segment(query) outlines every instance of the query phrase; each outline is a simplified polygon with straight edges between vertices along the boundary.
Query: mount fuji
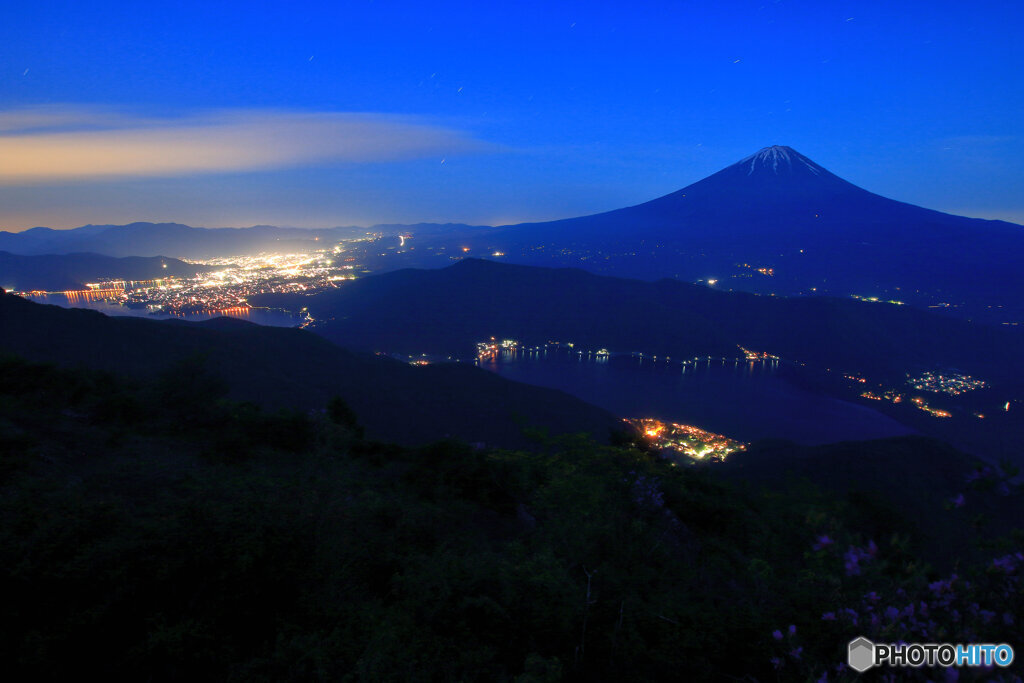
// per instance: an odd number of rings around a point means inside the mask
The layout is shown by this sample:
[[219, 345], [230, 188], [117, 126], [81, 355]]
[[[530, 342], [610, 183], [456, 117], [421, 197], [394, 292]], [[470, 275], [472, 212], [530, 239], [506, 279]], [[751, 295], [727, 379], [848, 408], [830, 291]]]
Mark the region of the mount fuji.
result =
[[577, 218], [507, 226], [472, 245], [507, 253], [506, 260], [537, 265], [572, 265], [603, 274], [652, 280], [667, 277], [690, 281], [715, 281], [717, 287], [783, 295], [806, 294], [857, 295], [941, 307], [949, 312], [993, 322], [1024, 321], [1024, 306], [1018, 293], [1024, 291], [1024, 272], [1018, 267], [1024, 255], [1024, 227], [1012, 223], [955, 216], [882, 197], [842, 179], [790, 147], [772, 145], [712, 175], [675, 192], [635, 206]]

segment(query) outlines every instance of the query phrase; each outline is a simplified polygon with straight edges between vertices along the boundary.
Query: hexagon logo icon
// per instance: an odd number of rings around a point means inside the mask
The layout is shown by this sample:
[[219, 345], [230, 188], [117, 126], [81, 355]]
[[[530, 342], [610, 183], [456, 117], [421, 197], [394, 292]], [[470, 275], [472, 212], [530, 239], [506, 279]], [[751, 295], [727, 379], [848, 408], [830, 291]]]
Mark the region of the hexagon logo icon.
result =
[[874, 643], [863, 637], [859, 637], [848, 643], [848, 664], [850, 668], [859, 673], [866, 671], [874, 665]]

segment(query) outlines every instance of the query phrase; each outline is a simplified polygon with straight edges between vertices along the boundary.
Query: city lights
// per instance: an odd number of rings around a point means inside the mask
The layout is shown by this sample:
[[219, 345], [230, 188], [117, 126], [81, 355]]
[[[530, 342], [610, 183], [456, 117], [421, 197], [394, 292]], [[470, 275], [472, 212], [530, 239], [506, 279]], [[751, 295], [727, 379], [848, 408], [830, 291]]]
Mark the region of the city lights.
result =
[[[315, 292], [340, 286], [344, 281], [357, 279], [353, 272], [359, 265], [350, 257], [337, 264], [335, 256], [344, 252], [347, 242], [311, 253], [266, 253], [187, 261], [198, 265], [216, 268], [192, 277], [171, 277], [146, 281], [104, 280], [87, 284], [87, 290], [61, 292], [70, 303], [102, 301], [137, 309], [143, 308], [174, 315], [185, 315], [197, 313], [219, 313], [225, 315], [244, 315], [249, 306], [247, 298], [258, 294]], [[35, 299], [47, 292], [23, 292]]]
[[983, 380], [972, 377], [968, 375], [952, 372], [939, 373], [935, 372], [927, 372], [915, 378], [908, 378], [907, 384], [920, 391], [926, 391], [938, 393], [944, 393], [952, 396], [956, 396], [986, 387], [987, 383]]
[[637, 418], [624, 420], [636, 429], [656, 448], [665, 452], [684, 455], [695, 462], [723, 462], [729, 454], [746, 449], [748, 444], [689, 425], [665, 422], [651, 418]]

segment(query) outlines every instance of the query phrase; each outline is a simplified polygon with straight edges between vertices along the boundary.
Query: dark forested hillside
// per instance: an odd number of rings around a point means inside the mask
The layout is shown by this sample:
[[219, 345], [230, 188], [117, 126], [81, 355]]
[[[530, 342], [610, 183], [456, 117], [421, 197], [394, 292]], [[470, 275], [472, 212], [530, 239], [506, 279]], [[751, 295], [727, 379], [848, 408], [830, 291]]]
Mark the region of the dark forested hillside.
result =
[[94, 311], [39, 305], [9, 294], [0, 296], [0, 349], [31, 359], [105, 370], [145, 378], [175, 367], [182, 377], [181, 402], [197, 400], [187, 382], [194, 381], [198, 392], [205, 376], [223, 383], [229, 397], [273, 408], [322, 409], [333, 396], [340, 395], [357, 411], [370, 436], [411, 444], [450, 436], [487, 444], [523, 445], [523, 428], [546, 428], [556, 433], [586, 431], [604, 438], [619, 421], [609, 414], [563, 393], [504, 380], [474, 367], [451, 364], [417, 367], [386, 358], [348, 351], [303, 330], [263, 327], [227, 318], [198, 323], [108, 317]]
[[[204, 394], [178, 402], [185, 377], [171, 371], [143, 384], [92, 371], [68, 370], [7, 359], [0, 362], [0, 645], [6, 676], [14, 680], [68, 678], [84, 672], [107, 679], [510, 681], [791, 680], [844, 680], [845, 646], [854, 632], [881, 641], [1020, 642], [1022, 538], [1002, 535], [984, 520], [993, 495], [1007, 508], [1020, 509], [1020, 491], [1000, 472], [988, 471], [930, 441], [901, 440], [843, 447], [904, 473], [939, 455], [964, 477], [952, 501], [946, 487], [904, 498], [815, 484], [760, 490], [760, 475], [730, 484], [711, 469], [671, 467], [638, 448], [602, 446], [579, 436], [552, 441], [531, 452], [480, 450], [449, 441], [413, 450], [364, 440], [348, 407], [336, 400], [326, 413], [266, 412]], [[936, 554], [918, 518], [968, 541]], [[794, 454], [793, 462], [837, 455], [820, 450]], [[907, 670], [913, 680], [926, 680], [929, 670]], [[785, 455], [793, 446], [773, 444], [774, 456]]]

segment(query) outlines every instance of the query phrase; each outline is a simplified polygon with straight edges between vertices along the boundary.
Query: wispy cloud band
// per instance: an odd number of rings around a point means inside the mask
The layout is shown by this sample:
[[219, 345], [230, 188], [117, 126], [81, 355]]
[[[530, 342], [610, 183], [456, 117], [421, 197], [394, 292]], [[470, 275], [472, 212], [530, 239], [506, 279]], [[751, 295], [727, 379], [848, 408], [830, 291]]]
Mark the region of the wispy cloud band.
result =
[[0, 112], [0, 185], [29, 185], [124, 177], [171, 176], [261, 170], [330, 163], [382, 162], [485, 151], [493, 147], [468, 133], [411, 117], [382, 114], [269, 110], [214, 111], [174, 118], [141, 117], [108, 110], [53, 106]]

